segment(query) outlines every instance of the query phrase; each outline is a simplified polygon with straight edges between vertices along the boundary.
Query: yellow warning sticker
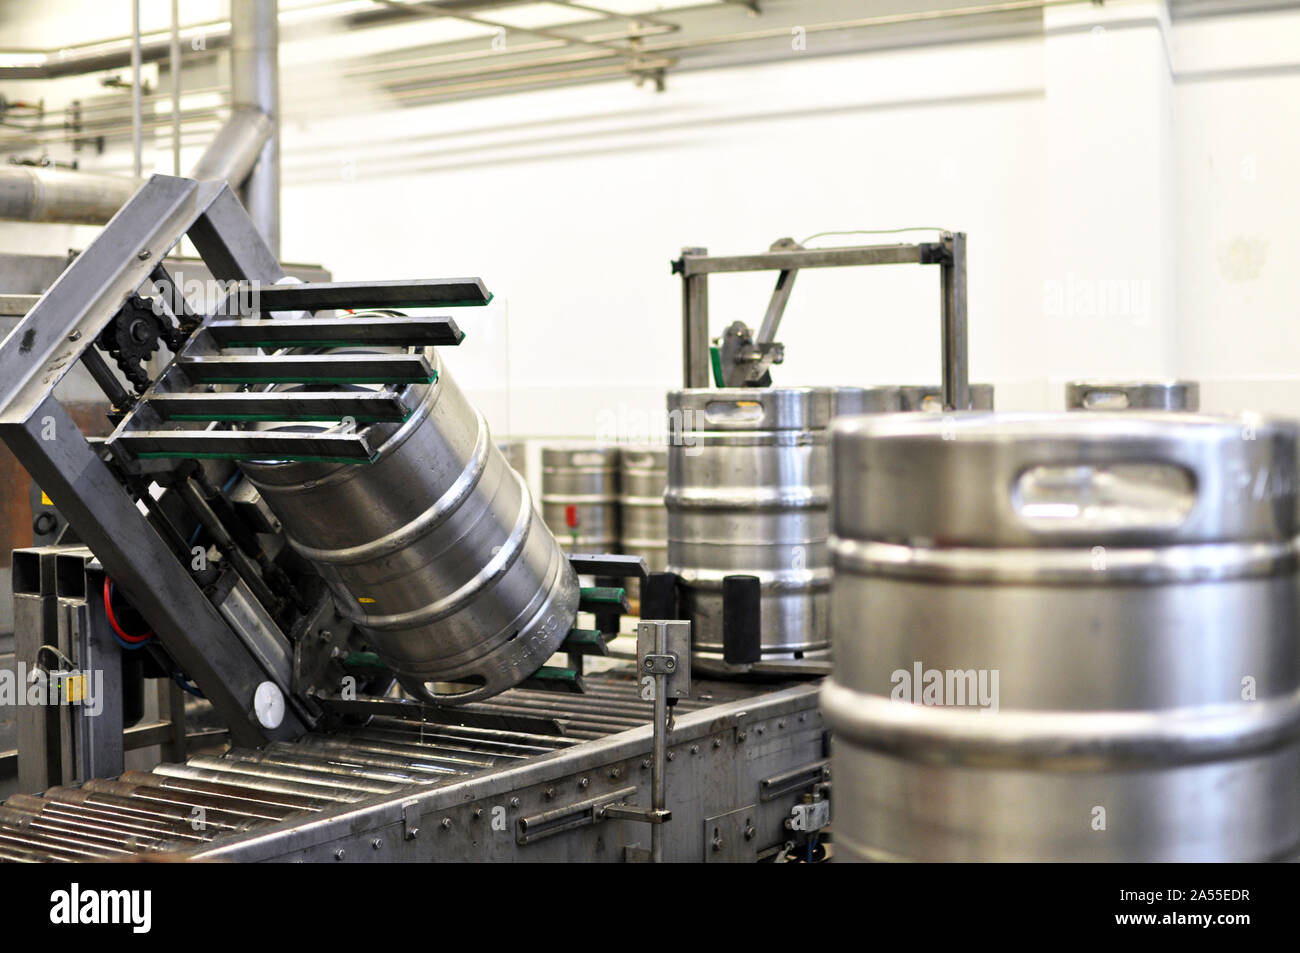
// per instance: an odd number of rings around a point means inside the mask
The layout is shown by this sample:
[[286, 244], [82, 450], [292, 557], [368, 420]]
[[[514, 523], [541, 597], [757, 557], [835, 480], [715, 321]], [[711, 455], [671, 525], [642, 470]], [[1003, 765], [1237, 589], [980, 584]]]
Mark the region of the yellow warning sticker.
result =
[[47, 505], [52, 506], [53, 502], [43, 490], [41, 496], [41, 501], [42, 505]]
[[85, 701], [85, 675], [67, 675], [62, 678], [63, 686], [63, 699], [65, 703], [73, 703]]
[[358, 602], [362, 604], [372, 604], [376, 602], [375, 598], [369, 597], [359, 597]]

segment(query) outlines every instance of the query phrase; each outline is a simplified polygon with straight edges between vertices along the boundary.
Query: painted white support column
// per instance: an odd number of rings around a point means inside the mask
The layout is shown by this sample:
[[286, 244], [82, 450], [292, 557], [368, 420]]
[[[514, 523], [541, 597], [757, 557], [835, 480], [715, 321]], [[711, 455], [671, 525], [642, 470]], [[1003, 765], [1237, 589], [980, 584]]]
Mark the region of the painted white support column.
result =
[[1173, 86], [1168, 9], [1165, 0], [1113, 0], [1102, 6], [1086, 3], [1045, 9], [1044, 73], [1047, 111], [1048, 268], [1043, 288], [1044, 370], [1053, 381], [1052, 407], [1062, 405], [1059, 382], [1072, 377], [1154, 377], [1175, 375], [1176, 334]]

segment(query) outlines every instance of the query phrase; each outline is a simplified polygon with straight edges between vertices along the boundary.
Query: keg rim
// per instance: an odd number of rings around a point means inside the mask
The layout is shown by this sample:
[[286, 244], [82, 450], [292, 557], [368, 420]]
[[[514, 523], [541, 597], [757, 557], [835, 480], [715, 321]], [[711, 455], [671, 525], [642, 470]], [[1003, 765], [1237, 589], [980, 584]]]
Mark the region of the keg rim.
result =
[[924, 705], [889, 698], [841, 684], [832, 677], [822, 683], [820, 705], [832, 732], [846, 742], [910, 761], [990, 769], [1032, 769], [1055, 772], [1088, 773], [1117, 768], [1166, 768], [1252, 757], [1294, 744], [1300, 736], [1300, 691], [1256, 701], [1146, 710], [1081, 711], [999, 709], [995, 714], [977, 709]]
[[942, 434], [956, 430], [955, 442], [977, 439], [984, 443], [1034, 439], [1061, 444], [1073, 442], [1111, 443], [1117, 440], [1183, 442], [1190, 436], [1201, 435], [1204, 439], [1234, 437], [1239, 440], [1247, 427], [1257, 435], [1300, 437], [1300, 420], [1280, 415], [1245, 411], [1227, 414], [1188, 412], [1175, 415], [1154, 410], [1098, 411], [1083, 415], [1067, 411], [955, 411], [939, 414], [854, 415], [837, 418], [831, 429], [840, 438], [944, 439]]

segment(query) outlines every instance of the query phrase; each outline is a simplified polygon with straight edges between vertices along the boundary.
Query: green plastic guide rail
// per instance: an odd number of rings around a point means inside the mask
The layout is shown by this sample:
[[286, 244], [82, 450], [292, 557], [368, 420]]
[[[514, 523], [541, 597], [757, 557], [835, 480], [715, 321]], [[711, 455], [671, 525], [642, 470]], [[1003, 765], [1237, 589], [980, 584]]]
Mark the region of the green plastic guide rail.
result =
[[609, 648], [606, 641], [606, 634], [597, 629], [592, 630], [575, 628], [568, 632], [565, 640], [559, 648], [558, 652], [596, 656], [609, 656]]
[[576, 669], [553, 666], [542, 666], [534, 675], [520, 683], [519, 688], [546, 691], [579, 694], [585, 691], [581, 674]]
[[624, 613], [630, 612], [630, 608], [625, 589], [621, 587], [582, 587], [580, 591], [579, 611], [592, 612], [599, 608], [618, 607]]

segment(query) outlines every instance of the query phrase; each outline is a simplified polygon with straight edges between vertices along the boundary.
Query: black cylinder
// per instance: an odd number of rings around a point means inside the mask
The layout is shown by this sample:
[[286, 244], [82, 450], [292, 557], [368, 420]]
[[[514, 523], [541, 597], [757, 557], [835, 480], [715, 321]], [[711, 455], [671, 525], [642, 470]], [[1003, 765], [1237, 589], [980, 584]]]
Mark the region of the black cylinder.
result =
[[674, 573], [660, 572], [650, 572], [641, 584], [640, 618], [655, 620], [674, 620], [678, 618], [677, 588], [678, 577]]
[[724, 577], [722, 584], [723, 618], [723, 660], [730, 664], [749, 664], [759, 661], [761, 656], [761, 610], [760, 606], [761, 582], [759, 576], [747, 575], [731, 575]]

